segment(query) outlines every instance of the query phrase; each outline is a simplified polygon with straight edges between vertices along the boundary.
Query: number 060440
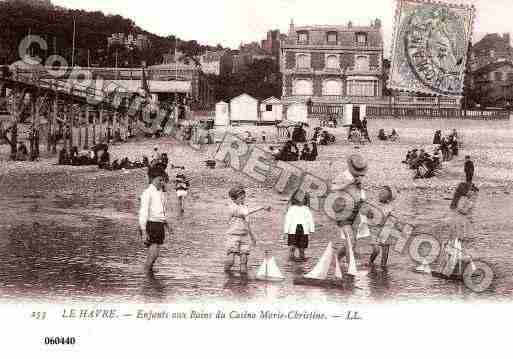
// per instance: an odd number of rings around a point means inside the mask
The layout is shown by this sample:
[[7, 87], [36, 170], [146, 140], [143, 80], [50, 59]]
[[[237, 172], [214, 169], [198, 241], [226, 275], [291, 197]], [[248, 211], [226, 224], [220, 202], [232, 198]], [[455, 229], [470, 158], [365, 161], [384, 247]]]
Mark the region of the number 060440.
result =
[[45, 337], [44, 340], [44, 344], [47, 345], [75, 345], [76, 341], [75, 337]]

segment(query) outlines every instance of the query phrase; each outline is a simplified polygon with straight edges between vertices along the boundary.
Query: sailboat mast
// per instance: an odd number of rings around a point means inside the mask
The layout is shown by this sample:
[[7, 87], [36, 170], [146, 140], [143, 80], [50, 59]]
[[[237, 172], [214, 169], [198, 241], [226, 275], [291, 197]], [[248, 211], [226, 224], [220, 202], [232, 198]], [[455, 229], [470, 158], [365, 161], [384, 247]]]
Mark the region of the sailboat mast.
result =
[[74, 63], [75, 47], [75, 43], [76, 25], [76, 20], [74, 15], [73, 18], [73, 32], [72, 49], [72, 68], [74, 67]]

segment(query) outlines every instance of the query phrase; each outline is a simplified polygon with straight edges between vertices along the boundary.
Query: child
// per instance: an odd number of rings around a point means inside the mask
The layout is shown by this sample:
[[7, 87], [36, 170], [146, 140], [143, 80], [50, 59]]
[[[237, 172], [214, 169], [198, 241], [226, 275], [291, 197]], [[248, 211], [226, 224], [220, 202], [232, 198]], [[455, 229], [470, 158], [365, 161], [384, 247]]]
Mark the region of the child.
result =
[[463, 263], [464, 258], [462, 245], [462, 241], [468, 240], [468, 236], [471, 228], [471, 222], [470, 218], [477, 198], [478, 190], [472, 183], [462, 182], [458, 186], [454, 194], [450, 207], [451, 212], [446, 216], [449, 226], [449, 239], [445, 244], [441, 253], [438, 272], [448, 277], [455, 275], [462, 275], [464, 270]]
[[[390, 245], [387, 241], [380, 238], [377, 238], [376, 242], [373, 245], [373, 250], [370, 257], [369, 262], [369, 266], [373, 266], [375, 260], [381, 251], [381, 267], [384, 268], [387, 266]], [[389, 215], [392, 211], [392, 207], [391, 202], [395, 201], [395, 192], [391, 186], [385, 185], [380, 190], [379, 195], [380, 209], [385, 217]]]
[[306, 192], [303, 196], [302, 201], [300, 198], [300, 192], [296, 191], [290, 199], [290, 207], [289, 207], [285, 217], [284, 230], [284, 238], [287, 237], [287, 244], [289, 247], [289, 258], [292, 260], [296, 259], [295, 254], [297, 248], [299, 251], [301, 261], [305, 259], [305, 249], [308, 248], [309, 234], [314, 232], [314, 222], [312, 214], [309, 207], [309, 196]]
[[256, 240], [250, 228], [247, 217], [262, 210], [271, 211], [271, 206], [261, 207], [251, 210], [244, 204], [246, 194], [243, 186], [236, 186], [229, 190], [229, 196], [232, 201], [229, 207], [229, 228], [227, 232], [227, 261], [225, 265], [225, 271], [229, 272], [234, 264], [236, 255], [240, 255], [240, 270], [241, 274], [247, 274], [247, 263], [250, 252], [250, 239], [252, 245], [256, 246]]
[[185, 198], [188, 194], [188, 190], [190, 186], [189, 182], [186, 178], [183, 172], [179, 172], [176, 176], [175, 185], [176, 192], [178, 200], [178, 209], [180, 214], [184, 214], [184, 202]]

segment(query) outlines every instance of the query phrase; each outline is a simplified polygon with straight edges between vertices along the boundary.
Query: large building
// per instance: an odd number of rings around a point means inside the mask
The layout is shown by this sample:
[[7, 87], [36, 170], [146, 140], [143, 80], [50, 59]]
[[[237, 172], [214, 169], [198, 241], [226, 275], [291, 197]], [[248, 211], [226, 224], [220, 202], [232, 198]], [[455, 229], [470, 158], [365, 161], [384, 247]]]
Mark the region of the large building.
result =
[[470, 82], [473, 95], [473, 101], [486, 106], [506, 106], [511, 105], [512, 92], [513, 86], [513, 50], [509, 34], [495, 34], [488, 34], [478, 42], [472, 46], [470, 58], [471, 78]]
[[140, 34], [129, 34], [127, 35], [123, 33], [114, 33], [107, 39], [109, 47], [114, 45], [118, 45], [128, 47], [137, 48], [141, 50], [147, 49], [150, 45], [150, 41], [146, 35]]
[[233, 66], [233, 57], [228, 50], [223, 50], [221, 51], [207, 51], [205, 54], [200, 56], [199, 59], [203, 73], [207, 74], [222, 75], [227, 74], [232, 72]]
[[355, 116], [360, 117], [360, 109], [365, 110], [365, 105], [381, 98], [383, 89], [383, 44], [380, 20], [376, 20], [369, 26], [355, 26], [351, 23], [345, 26], [327, 25], [303, 26], [297, 27], [291, 22], [288, 35], [281, 45], [280, 66], [283, 77], [283, 87], [282, 100], [287, 118], [300, 116], [307, 104], [311, 108], [321, 105], [330, 104], [344, 109], [339, 111], [338, 115], [342, 115], [350, 120]]
[[281, 35], [279, 30], [271, 30], [267, 32], [267, 38], [263, 40], [262, 39], [261, 48], [271, 54], [277, 59], [279, 58], [280, 48]]
[[511, 46], [511, 42], [510, 35], [506, 33], [502, 35], [495, 33], [493, 34], [488, 34], [478, 42], [473, 45], [472, 48], [470, 58], [471, 69], [476, 70], [484, 66], [497, 62], [511, 60], [513, 57], [513, 49]]
[[503, 60], [505, 61], [494, 62], [479, 68], [473, 72], [473, 90], [476, 96], [476, 98], [480, 100], [480, 104], [486, 106], [511, 106], [513, 102], [513, 63], [508, 60]]

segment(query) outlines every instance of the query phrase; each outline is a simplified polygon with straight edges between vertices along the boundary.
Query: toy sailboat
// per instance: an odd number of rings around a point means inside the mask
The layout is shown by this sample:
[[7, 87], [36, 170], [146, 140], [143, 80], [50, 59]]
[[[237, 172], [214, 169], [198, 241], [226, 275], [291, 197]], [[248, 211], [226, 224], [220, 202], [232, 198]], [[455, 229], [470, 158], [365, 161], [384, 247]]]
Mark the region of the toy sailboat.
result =
[[262, 281], [270, 281], [274, 282], [281, 281], [285, 279], [280, 270], [278, 266], [274, 257], [269, 255], [270, 254], [267, 250], [265, 253], [265, 257], [263, 262], [259, 268], [256, 275], [256, 279]]
[[473, 259], [469, 256], [464, 256], [461, 242], [457, 237], [451, 245], [447, 246], [441, 256], [445, 259], [437, 270], [431, 272], [432, 276], [440, 278], [447, 279], [462, 281], [463, 279], [463, 274], [467, 265], [470, 265], [473, 272], [477, 271]]
[[[343, 282], [342, 281], [344, 277], [341, 270], [339, 261], [336, 252], [334, 251], [332, 243], [330, 242], [327, 247], [316, 266], [308, 273], [301, 277], [295, 279], [294, 284], [299, 285], [326, 286], [341, 286]], [[357, 272], [354, 254], [351, 246], [348, 247], [350, 257], [348, 270], [348, 274], [354, 276]], [[334, 261], [335, 264], [334, 279], [329, 279], [330, 270]]]

